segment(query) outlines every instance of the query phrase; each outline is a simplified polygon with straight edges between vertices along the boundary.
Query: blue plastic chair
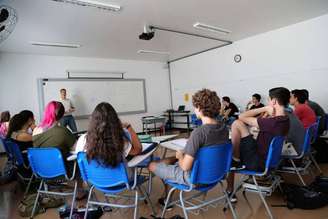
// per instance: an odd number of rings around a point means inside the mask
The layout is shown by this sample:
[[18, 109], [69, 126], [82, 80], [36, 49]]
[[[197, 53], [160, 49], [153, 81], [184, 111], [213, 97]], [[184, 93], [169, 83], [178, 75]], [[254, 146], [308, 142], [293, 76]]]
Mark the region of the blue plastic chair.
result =
[[[260, 177], [265, 176], [272, 174], [272, 171], [276, 170], [281, 160], [281, 155], [284, 141], [286, 137], [280, 136], [275, 136], [271, 141], [267, 155], [265, 163], [265, 167], [264, 171], [256, 171], [244, 170], [234, 171], [244, 175], [236, 187], [232, 195], [232, 196], [240, 189], [243, 184], [244, 186], [244, 192], [248, 191], [251, 192], [258, 193], [263, 203], [270, 218], [273, 218], [272, 214], [264, 197], [264, 195], [269, 196], [280, 184], [280, 177], [276, 176], [273, 176], [271, 185], [264, 190], [264, 187], [261, 188], [258, 184], [256, 176]], [[256, 187], [252, 188], [246, 187], [245, 181], [247, 180], [249, 176], [251, 176]]]
[[[17, 175], [22, 182], [27, 184], [24, 194], [25, 196], [28, 192], [30, 187], [33, 180], [33, 174], [29, 175], [31, 176], [25, 176], [30, 174], [31, 170], [30, 166], [24, 160], [23, 155], [20, 149], [18, 144], [14, 142], [10, 139], [5, 139], [3, 142], [6, 151], [8, 156], [8, 160], [12, 161], [15, 166]], [[29, 174], [24, 174], [20, 171], [26, 172]]]
[[[321, 170], [319, 166], [315, 160], [311, 152], [311, 144], [312, 140], [316, 134], [317, 132], [319, 123], [317, 122], [316, 122], [306, 129], [304, 140], [304, 142], [301, 148], [301, 153], [296, 155], [285, 155], [281, 157], [288, 160], [289, 160], [292, 165], [291, 167], [289, 166], [282, 166], [279, 170], [279, 172], [289, 173], [293, 173], [297, 174], [298, 177], [303, 185], [306, 186], [306, 184], [303, 179], [301, 175], [301, 173], [306, 172], [306, 170], [311, 166], [312, 162], [320, 172], [321, 172]], [[294, 161], [299, 159], [303, 159], [303, 163], [304, 162], [302, 166], [297, 167]]]
[[201, 119], [198, 119], [196, 115], [197, 114], [192, 114], [191, 117], [191, 124], [195, 125], [195, 127], [198, 127], [202, 125], [202, 123]]
[[77, 181], [74, 182], [74, 192], [60, 192], [48, 191], [47, 181], [50, 180], [57, 179], [60, 177], [64, 177], [68, 181], [73, 181], [75, 177], [76, 163], [74, 163], [73, 173], [71, 178], [68, 177], [64, 163], [64, 161], [60, 150], [54, 147], [47, 148], [28, 148], [28, 157], [33, 173], [36, 177], [41, 179], [40, 185], [38, 190], [37, 195], [32, 212], [31, 218], [35, 217], [34, 216], [36, 206], [39, 200], [40, 193], [51, 195], [69, 196], [73, 196], [71, 205], [70, 214], [70, 218], [72, 218], [73, 211], [75, 202], [77, 187]]
[[[167, 206], [175, 204], [183, 209], [185, 219], [188, 218], [187, 211], [191, 211], [195, 210], [200, 209], [205, 209], [202, 207], [209, 205], [213, 206], [213, 204], [222, 200], [227, 202], [232, 212], [234, 218], [237, 218], [227, 193], [223, 188], [222, 180], [224, 180], [226, 176], [230, 169], [232, 156], [232, 146], [230, 142], [225, 144], [208, 146], [200, 148], [195, 158], [191, 172], [190, 177], [190, 185], [178, 184], [169, 180], [167, 180], [164, 182], [172, 187], [168, 194], [162, 214], [160, 218], [164, 218]], [[223, 194], [222, 196], [216, 197], [210, 200], [202, 200], [196, 198], [199, 196], [204, 195], [204, 199], [209, 190], [215, 187], [219, 183], [220, 183]], [[170, 198], [174, 190], [180, 190], [180, 199], [176, 201], [169, 203]], [[193, 191], [197, 191], [197, 193], [187, 198], [183, 198], [183, 193], [187, 193]], [[191, 200], [197, 201], [197, 204], [192, 203]], [[199, 210], [195, 214], [199, 213]], [[185, 206], [188, 204], [190, 206]]]
[[[151, 204], [150, 200], [147, 193], [142, 189], [141, 184], [144, 182], [143, 177], [137, 177], [137, 172], [135, 168], [133, 179], [129, 179], [124, 161], [120, 163], [114, 168], [102, 166], [98, 161], [94, 160], [88, 161], [87, 157], [85, 152], [79, 152], [77, 156], [77, 160], [81, 175], [82, 179], [87, 182], [91, 186], [88, 197], [86, 208], [87, 209], [84, 216], [85, 219], [87, 218], [88, 211], [88, 207], [90, 204], [95, 205], [105, 206], [117, 208], [134, 208], [134, 218], [137, 219], [138, 209], [138, 199], [139, 201], [138, 189], [146, 197], [147, 201]], [[123, 196], [120, 193], [127, 190], [134, 191], [135, 193], [134, 199], [134, 203], [126, 204], [110, 203], [107, 197], [118, 198]], [[108, 202], [100, 202], [96, 200], [91, 200], [94, 189], [103, 192]]]

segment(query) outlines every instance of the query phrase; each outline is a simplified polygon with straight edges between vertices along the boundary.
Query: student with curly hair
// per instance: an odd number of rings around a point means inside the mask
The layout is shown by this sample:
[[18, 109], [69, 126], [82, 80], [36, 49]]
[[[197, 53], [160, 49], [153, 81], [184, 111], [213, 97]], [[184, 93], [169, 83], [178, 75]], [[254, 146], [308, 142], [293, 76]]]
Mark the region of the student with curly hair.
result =
[[[204, 89], [195, 93], [192, 98], [192, 101], [195, 113], [198, 118], [202, 120], [202, 125], [194, 130], [189, 138], [183, 151], [177, 151], [175, 157], [167, 158], [157, 162], [151, 162], [148, 169], [163, 180], [170, 180], [180, 184], [184, 184], [188, 185], [189, 183], [191, 169], [198, 150], [202, 147], [218, 144], [226, 143], [229, 139], [229, 133], [227, 127], [221, 122], [216, 120], [220, 110], [221, 105], [220, 100], [215, 91], [212, 91], [208, 89]], [[164, 199], [162, 198], [158, 200], [160, 204], [164, 205]]]
[[126, 123], [122, 124], [115, 110], [110, 103], [102, 102], [96, 106], [91, 116], [87, 133], [81, 136], [78, 140], [76, 146], [76, 152], [81, 151], [86, 151], [88, 159], [92, 160], [93, 159], [97, 160], [101, 164], [106, 166], [115, 167], [124, 159], [130, 159], [132, 156], [137, 155], [142, 152], [142, 146], [137, 135], [131, 125]]

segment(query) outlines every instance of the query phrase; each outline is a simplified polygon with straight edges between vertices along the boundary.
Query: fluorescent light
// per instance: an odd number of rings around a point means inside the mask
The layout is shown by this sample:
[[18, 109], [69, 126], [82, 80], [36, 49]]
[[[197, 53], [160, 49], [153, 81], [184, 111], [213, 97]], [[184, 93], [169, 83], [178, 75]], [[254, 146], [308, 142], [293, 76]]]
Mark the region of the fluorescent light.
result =
[[54, 47], [71, 48], [78, 48], [82, 46], [78, 44], [61, 43], [45, 42], [41, 42], [31, 41], [30, 44], [33, 45], [37, 46]]
[[112, 11], [116, 12], [121, 10], [122, 8], [121, 6], [117, 5], [110, 4], [101, 2], [96, 0], [54, 0], [52, 1], [67, 3], [76, 5], [81, 6], [92, 7], [104, 10]]
[[169, 52], [161, 51], [146, 50], [138, 50], [137, 53], [142, 54], [149, 54], [147, 53], [154, 54], [165, 55], [169, 55], [170, 53]]
[[227, 34], [231, 33], [231, 31], [226, 29], [221, 28], [209, 25], [198, 22], [197, 22], [192, 26], [199, 29], [201, 29], [206, 30], [214, 32], [218, 32], [222, 33]]

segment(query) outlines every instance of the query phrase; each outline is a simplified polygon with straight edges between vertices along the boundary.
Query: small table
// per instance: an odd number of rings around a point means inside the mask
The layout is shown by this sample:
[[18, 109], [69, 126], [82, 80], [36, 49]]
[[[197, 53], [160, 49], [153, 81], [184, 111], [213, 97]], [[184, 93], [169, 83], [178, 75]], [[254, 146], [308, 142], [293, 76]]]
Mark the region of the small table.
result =
[[[158, 129], [159, 128], [163, 127], [163, 132], [165, 135], [165, 124], [166, 118], [162, 116], [156, 116], [158, 117], [152, 116], [146, 116], [148, 117], [144, 117], [141, 119], [143, 126], [143, 132], [147, 134], [148, 134], [149, 131], [155, 131], [155, 136], [156, 134], [156, 132]], [[162, 123], [160, 124], [162, 125], [157, 128], [157, 123]], [[149, 125], [153, 125], [153, 127], [149, 127]], [[161, 131], [160, 134], [161, 136]]]

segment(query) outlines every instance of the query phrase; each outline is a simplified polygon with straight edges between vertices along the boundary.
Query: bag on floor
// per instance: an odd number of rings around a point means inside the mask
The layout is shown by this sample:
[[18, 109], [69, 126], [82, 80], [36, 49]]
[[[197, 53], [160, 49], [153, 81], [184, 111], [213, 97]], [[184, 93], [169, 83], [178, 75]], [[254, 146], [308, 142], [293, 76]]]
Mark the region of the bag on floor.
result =
[[[88, 219], [98, 219], [103, 215], [103, 211], [101, 207], [95, 208], [89, 207], [87, 218]], [[70, 214], [70, 207], [67, 207], [66, 205], [58, 209], [60, 219], [68, 219]], [[77, 219], [84, 219], [85, 209], [74, 209], [73, 212], [72, 218]]]
[[327, 139], [322, 138], [318, 138], [311, 146], [316, 152], [314, 156], [315, 160], [319, 163], [328, 163], [328, 144]]
[[326, 176], [317, 176], [315, 180], [310, 186], [314, 191], [321, 192], [327, 195], [328, 195], [328, 177]]
[[14, 181], [16, 178], [16, 170], [14, 165], [13, 162], [8, 160], [5, 165], [3, 169], [0, 172], [0, 185], [8, 183]]
[[[32, 194], [25, 196], [22, 201], [21, 200], [18, 206], [18, 211], [20, 216], [23, 217], [29, 217], [31, 216], [34, 204], [37, 194]], [[41, 207], [39, 203], [39, 201], [36, 206], [35, 214], [33, 215], [41, 214], [39, 213], [43, 213], [46, 211], [45, 208]]]
[[283, 188], [285, 195], [287, 199], [287, 207], [290, 209], [296, 208], [305, 209], [315, 209], [320, 208], [328, 204], [328, 197], [326, 194], [319, 192], [315, 191], [309, 187], [293, 185], [284, 185]]

